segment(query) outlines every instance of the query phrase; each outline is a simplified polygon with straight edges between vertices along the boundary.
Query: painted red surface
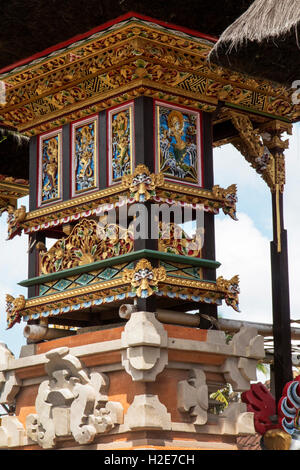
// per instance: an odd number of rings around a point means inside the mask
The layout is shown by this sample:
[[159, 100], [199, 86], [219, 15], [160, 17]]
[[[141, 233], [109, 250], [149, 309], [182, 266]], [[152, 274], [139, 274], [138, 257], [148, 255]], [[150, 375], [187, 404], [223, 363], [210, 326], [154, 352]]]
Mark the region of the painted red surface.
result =
[[261, 383], [251, 384], [250, 390], [242, 393], [241, 398], [243, 402], [247, 404], [247, 411], [254, 413], [254, 424], [256, 432], [262, 435], [267, 431], [271, 429], [275, 429], [279, 427], [278, 423], [273, 423], [270, 418], [271, 417], [277, 414], [275, 399], [266, 386]]

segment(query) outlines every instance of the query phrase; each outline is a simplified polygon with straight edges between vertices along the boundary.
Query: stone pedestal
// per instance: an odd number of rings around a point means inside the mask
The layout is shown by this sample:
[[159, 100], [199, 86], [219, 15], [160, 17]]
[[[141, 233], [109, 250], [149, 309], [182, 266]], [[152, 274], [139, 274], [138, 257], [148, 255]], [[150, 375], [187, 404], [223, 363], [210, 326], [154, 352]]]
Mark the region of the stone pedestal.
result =
[[224, 387], [227, 383], [231, 384], [234, 391], [241, 392], [249, 389], [251, 381], [256, 380], [256, 362], [264, 356], [263, 339], [253, 328], [243, 328], [231, 338], [227, 338], [224, 332], [213, 330], [205, 330], [160, 323], [152, 312], [134, 312], [124, 326], [89, 332], [39, 343], [23, 350], [25, 356], [15, 359], [2, 343], [0, 362], [1, 366], [0, 403], [16, 403], [16, 415], [3, 417], [0, 429], [0, 445], [2, 449], [96, 449], [100, 450], [135, 449], [187, 449], [232, 450], [237, 449], [237, 436], [255, 434], [252, 412], [247, 412], [246, 405], [239, 402], [231, 402], [220, 415], [211, 412], [211, 394]]

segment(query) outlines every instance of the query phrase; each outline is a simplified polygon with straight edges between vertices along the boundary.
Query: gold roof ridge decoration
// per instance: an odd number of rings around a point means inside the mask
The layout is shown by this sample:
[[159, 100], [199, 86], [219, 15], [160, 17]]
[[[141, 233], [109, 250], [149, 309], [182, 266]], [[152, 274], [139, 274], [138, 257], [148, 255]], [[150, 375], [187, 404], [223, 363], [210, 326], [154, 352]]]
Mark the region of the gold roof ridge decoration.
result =
[[78, 44], [40, 59], [40, 63], [29, 64], [25, 69], [12, 71], [1, 77], [5, 84], [7, 101], [4, 106], [0, 106], [3, 123], [15, 127], [27, 135], [37, 134], [82, 117], [82, 113], [90, 114], [112, 106], [112, 98], [122, 102], [140, 95], [160, 93], [160, 98], [169, 101], [175, 97], [184, 105], [213, 112], [220, 99], [230, 106], [238, 106], [246, 110], [292, 120], [295, 111], [290, 98], [290, 91], [283, 87], [264, 80], [256, 80], [250, 77], [221, 68], [209, 63], [207, 58], [212, 46], [206, 39], [184, 36], [179, 31], [163, 29], [153, 22], [134, 20], [117, 25], [101, 37], [93, 37], [87, 42]]

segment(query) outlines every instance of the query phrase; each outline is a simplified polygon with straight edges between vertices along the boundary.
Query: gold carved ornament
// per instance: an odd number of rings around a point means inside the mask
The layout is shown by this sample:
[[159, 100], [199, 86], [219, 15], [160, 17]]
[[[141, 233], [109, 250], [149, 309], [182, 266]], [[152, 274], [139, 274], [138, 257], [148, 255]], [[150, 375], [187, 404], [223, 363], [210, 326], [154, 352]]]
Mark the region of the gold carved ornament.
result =
[[239, 133], [239, 138], [232, 141], [233, 145], [237, 148], [250, 164], [263, 178], [271, 189], [272, 189], [274, 182], [275, 169], [274, 166], [274, 158], [265, 146], [262, 138], [258, 130], [254, 128], [249, 116], [232, 112], [231, 115], [231, 119], [234, 126]]
[[270, 188], [272, 192], [276, 192], [276, 187], [279, 187], [280, 192], [284, 191], [285, 177], [284, 150], [288, 148], [288, 140], [282, 140], [281, 135], [284, 131], [291, 135], [291, 125], [287, 123], [279, 122], [275, 120], [262, 126], [258, 129], [254, 129], [253, 125], [248, 115], [234, 112], [230, 113], [232, 122], [239, 134], [239, 138], [233, 140], [232, 143], [245, 157], [251, 165], [262, 177]]
[[151, 174], [148, 168], [143, 164], [139, 164], [135, 169], [133, 175], [124, 175], [122, 179], [122, 183], [125, 187], [129, 189], [130, 193], [130, 197], [134, 198], [136, 202], [144, 202], [148, 200], [155, 195], [155, 190], [158, 185], [162, 185], [164, 182], [164, 178], [162, 174]]
[[186, 256], [196, 257], [201, 258], [203, 242], [203, 234], [201, 230], [196, 231], [195, 236], [190, 236], [178, 225], [173, 223], [169, 223], [159, 222], [159, 234], [158, 249], [160, 252], [164, 252]]
[[9, 240], [13, 238], [17, 235], [20, 235], [23, 228], [22, 222], [23, 223], [26, 217], [26, 209], [23, 205], [19, 208], [15, 208], [14, 206], [10, 205], [8, 205], [6, 209], [8, 216], [7, 222], [8, 224], [8, 238]]
[[22, 294], [16, 298], [8, 294], [6, 296], [6, 301], [7, 323], [7, 329], [13, 328], [14, 324], [21, 322], [21, 311], [25, 308], [26, 302], [25, 298]]
[[233, 308], [235, 311], [240, 312], [239, 307], [239, 295], [240, 291], [239, 286], [239, 276], [237, 275], [228, 280], [224, 279], [223, 276], [218, 277], [216, 281], [216, 288], [226, 295], [225, 296], [224, 298], [227, 305]]
[[164, 281], [166, 278], [166, 273], [165, 268], [161, 267], [157, 268], [153, 268], [150, 262], [145, 259], [141, 259], [136, 265], [135, 269], [124, 269], [122, 279], [126, 283], [130, 283], [133, 291], [138, 297], [142, 298], [146, 298], [152, 295], [156, 291], [158, 290], [158, 283]]
[[[101, 204], [115, 204], [120, 202], [120, 198], [126, 199], [126, 194], [127, 190], [124, 186], [124, 182], [108, 188], [103, 189], [95, 193], [77, 197], [71, 200], [65, 201], [27, 213], [22, 227], [28, 232], [33, 230], [36, 231], [43, 230], [43, 224], [48, 224], [55, 221], [57, 225], [63, 224], [67, 217], [70, 221], [72, 216], [81, 212], [80, 217], [86, 217], [84, 213], [88, 210], [96, 211]], [[221, 209], [236, 221], [236, 203], [237, 199], [236, 192], [236, 186], [232, 185], [225, 189], [215, 186], [210, 190], [185, 186], [183, 191], [182, 185], [171, 182], [162, 181], [161, 179], [155, 189], [155, 198], [163, 203], [173, 204], [178, 202], [186, 204], [201, 204], [213, 211]], [[60, 216], [56, 218], [55, 213], [60, 212]]]
[[237, 220], [236, 214], [237, 192], [237, 187], [234, 183], [227, 188], [226, 189], [222, 188], [218, 185], [213, 186], [212, 190], [212, 194], [216, 199], [220, 199], [222, 202], [222, 208], [225, 215], [229, 215], [233, 220]]
[[84, 219], [75, 226], [68, 237], [58, 240], [46, 253], [42, 254], [40, 264], [42, 274], [47, 274], [84, 265], [115, 256], [126, 254], [133, 250], [133, 237], [130, 231], [118, 226], [114, 224], [106, 224], [98, 223], [93, 220]]
[[[58, 120], [72, 121], [70, 114], [88, 108], [100, 105], [109, 97], [114, 98], [117, 105], [121, 93], [131, 93], [134, 88], [142, 87], [151, 93], [154, 89], [161, 93], [166, 93], [166, 100], [172, 102], [170, 94], [179, 95], [180, 101], [186, 104], [191, 99], [199, 106], [210, 112], [214, 111], [219, 99], [234, 104], [239, 104], [248, 110], [253, 110], [292, 119], [298, 109], [292, 102], [289, 89], [264, 80], [257, 80], [240, 73], [208, 63], [207, 57], [214, 43], [191, 36], [181, 34], [142, 20], [132, 20], [130, 24], [114, 26], [84, 41], [80, 41], [57, 52], [57, 56], [44, 57], [42, 61], [33, 61], [26, 67], [20, 67], [4, 76], [3, 80], [7, 86], [7, 101], [1, 111], [5, 123], [11, 125], [29, 133], [42, 132], [42, 126], [58, 127]], [[140, 96], [145, 92], [139, 91]]]

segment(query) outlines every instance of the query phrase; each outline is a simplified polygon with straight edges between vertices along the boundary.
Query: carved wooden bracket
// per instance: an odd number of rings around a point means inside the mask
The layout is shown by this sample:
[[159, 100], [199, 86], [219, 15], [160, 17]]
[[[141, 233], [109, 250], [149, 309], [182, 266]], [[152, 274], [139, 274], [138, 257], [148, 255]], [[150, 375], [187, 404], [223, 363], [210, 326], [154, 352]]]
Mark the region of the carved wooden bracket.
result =
[[291, 135], [291, 124], [275, 120], [255, 129], [248, 115], [240, 113], [230, 112], [231, 118], [233, 124], [239, 133], [239, 137], [233, 140], [232, 143], [242, 154], [250, 164], [262, 177], [272, 191], [275, 192], [277, 187], [283, 193], [285, 181], [285, 162], [284, 151], [288, 146], [288, 140], [282, 140], [281, 135], [285, 132]]

